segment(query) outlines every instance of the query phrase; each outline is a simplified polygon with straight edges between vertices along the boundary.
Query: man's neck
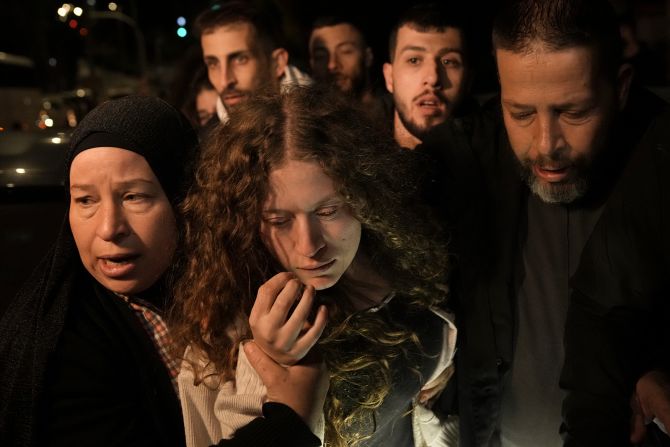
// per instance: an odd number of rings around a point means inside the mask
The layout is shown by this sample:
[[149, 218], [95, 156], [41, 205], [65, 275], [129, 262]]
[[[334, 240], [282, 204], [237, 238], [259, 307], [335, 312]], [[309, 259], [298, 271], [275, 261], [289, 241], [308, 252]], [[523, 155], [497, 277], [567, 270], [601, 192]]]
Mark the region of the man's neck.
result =
[[404, 148], [412, 150], [416, 148], [422, 142], [418, 138], [409, 132], [403, 124], [396, 109], [394, 113], [394, 138], [399, 145]]

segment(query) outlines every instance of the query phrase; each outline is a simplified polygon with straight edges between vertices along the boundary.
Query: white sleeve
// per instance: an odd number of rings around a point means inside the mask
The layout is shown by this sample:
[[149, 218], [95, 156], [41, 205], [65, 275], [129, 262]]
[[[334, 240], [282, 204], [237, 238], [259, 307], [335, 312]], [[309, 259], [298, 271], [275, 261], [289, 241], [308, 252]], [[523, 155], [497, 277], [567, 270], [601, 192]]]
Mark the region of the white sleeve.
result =
[[[246, 425], [254, 419], [262, 415], [262, 407], [266, 394], [266, 389], [259, 377], [248, 361], [242, 349], [239, 350], [238, 360], [234, 379], [220, 384], [219, 374], [215, 374], [205, 358], [195, 358], [193, 351], [188, 349], [184, 357], [190, 361], [184, 361], [178, 377], [178, 384], [186, 436], [187, 447], [202, 447], [218, 443], [222, 439], [232, 438], [236, 430]], [[205, 369], [203, 373], [204, 380], [196, 384], [193, 368], [189, 362], [194, 360]]]
[[458, 443], [458, 416], [450, 415], [444, 420], [439, 419], [430, 408], [433, 402], [445, 388], [453, 370], [452, 366], [454, 357], [457, 332], [452, 315], [440, 309], [430, 309], [444, 321], [442, 347], [435, 370], [426, 382], [416, 400], [412, 416], [414, 439], [416, 447], [456, 447]]

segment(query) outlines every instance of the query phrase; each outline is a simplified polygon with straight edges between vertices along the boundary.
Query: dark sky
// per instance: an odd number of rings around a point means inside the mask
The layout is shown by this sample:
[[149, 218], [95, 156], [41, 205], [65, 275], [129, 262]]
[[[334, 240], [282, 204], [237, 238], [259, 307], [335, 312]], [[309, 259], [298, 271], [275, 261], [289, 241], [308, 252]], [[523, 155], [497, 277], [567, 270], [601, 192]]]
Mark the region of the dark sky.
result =
[[[85, 38], [79, 34], [80, 27], [87, 24], [82, 19], [75, 30], [58, 20], [57, 10], [65, 0], [3, 0], [0, 33], [0, 51], [24, 55], [34, 60], [38, 68], [39, 84], [51, 91], [72, 88], [78, 57], [83, 54], [93, 54], [96, 62], [113, 64], [113, 68], [133, 74], [137, 71], [137, 45], [132, 28], [120, 22], [111, 20], [97, 21]], [[289, 52], [293, 61], [299, 63], [305, 60], [306, 44], [310, 24], [315, 17], [323, 14], [352, 15], [361, 21], [379, 64], [385, 60], [388, 30], [398, 11], [410, 5], [414, 1], [342, 0], [335, 2], [307, 0], [253, 0], [275, 9], [275, 15], [282, 23], [287, 35]], [[184, 16], [187, 20], [187, 30], [199, 12], [211, 5], [211, 0], [165, 0], [158, 2], [143, 0], [115, 0], [122, 12], [138, 23], [146, 42], [147, 59], [150, 68], [174, 66], [198, 41], [190, 35], [183, 39], [177, 36], [177, 17]], [[474, 35], [482, 43], [488, 43], [488, 28], [493, 0], [471, 0], [468, 4], [481, 15], [474, 21], [478, 31]], [[97, 1], [95, 9], [102, 11], [110, 0]], [[78, 6], [87, 7], [87, 0], [67, 0]], [[49, 66], [48, 60], [54, 58], [58, 63], [56, 67]]]

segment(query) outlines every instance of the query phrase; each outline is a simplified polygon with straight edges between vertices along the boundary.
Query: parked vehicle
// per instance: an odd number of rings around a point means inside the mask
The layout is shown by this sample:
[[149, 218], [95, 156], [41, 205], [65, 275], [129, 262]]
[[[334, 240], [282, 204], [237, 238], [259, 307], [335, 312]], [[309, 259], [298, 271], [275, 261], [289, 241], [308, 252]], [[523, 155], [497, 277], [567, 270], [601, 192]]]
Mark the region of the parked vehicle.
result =
[[69, 140], [68, 133], [50, 129], [27, 131], [5, 130], [0, 132], [0, 192], [4, 197], [29, 194], [34, 191], [40, 194], [57, 191], [62, 192], [65, 158]]

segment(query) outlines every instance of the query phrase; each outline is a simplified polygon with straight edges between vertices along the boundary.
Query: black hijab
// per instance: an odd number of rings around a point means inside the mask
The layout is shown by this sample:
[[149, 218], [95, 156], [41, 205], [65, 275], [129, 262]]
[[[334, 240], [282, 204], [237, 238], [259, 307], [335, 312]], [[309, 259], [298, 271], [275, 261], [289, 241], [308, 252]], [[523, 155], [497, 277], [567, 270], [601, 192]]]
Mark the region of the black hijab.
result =
[[[69, 302], [81, 283], [96, 281], [83, 269], [66, 215], [56, 242], [18, 294], [0, 321], [0, 445], [26, 446], [35, 444], [35, 422], [50, 355], [54, 352], [64, 324]], [[88, 114], [73, 133], [66, 161], [66, 192], [69, 199], [69, 170], [75, 156], [85, 150], [96, 147], [118, 147], [136, 152], [144, 157], [152, 169], [173, 206], [183, 198], [190, 183], [193, 162], [198, 145], [197, 136], [185, 117], [166, 102], [154, 97], [130, 96], [104, 103]]]

